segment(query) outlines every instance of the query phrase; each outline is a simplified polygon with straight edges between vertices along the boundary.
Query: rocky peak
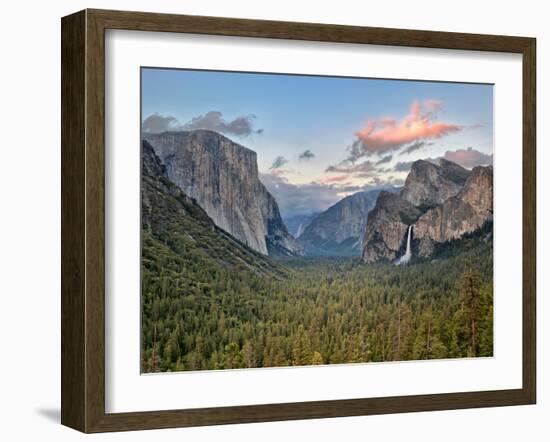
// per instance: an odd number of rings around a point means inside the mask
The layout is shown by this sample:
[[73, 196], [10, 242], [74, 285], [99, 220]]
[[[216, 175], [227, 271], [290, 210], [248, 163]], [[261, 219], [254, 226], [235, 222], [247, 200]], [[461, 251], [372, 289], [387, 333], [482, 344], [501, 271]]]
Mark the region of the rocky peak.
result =
[[149, 142], [165, 166], [167, 177], [188, 195], [195, 199], [218, 226], [253, 249], [262, 253], [301, 254], [301, 248], [288, 232], [281, 219], [277, 203], [258, 178], [257, 156], [255, 152], [216, 132], [206, 130], [167, 132], [156, 134], [143, 133], [143, 138]]
[[362, 239], [366, 226], [368, 213], [375, 205], [380, 190], [371, 190], [357, 193], [347, 196], [314, 218], [306, 227], [298, 239], [299, 243], [303, 246], [307, 254], [316, 255], [360, 255]]
[[415, 238], [418, 244], [418, 255], [423, 256], [428, 256], [432, 253], [435, 243], [441, 243], [458, 238], [481, 227], [488, 221], [492, 221], [493, 209], [493, 166], [478, 166], [473, 169], [464, 186], [456, 196], [450, 198], [439, 206], [429, 210], [418, 219], [413, 228]]
[[381, 193], [374, 209], [369, 213], [367, 227], [364, 239], [363, 260], [367, 262], [396, 259], [402, 251], [408, 227], [412, 224], [413, 254], [427, 257], [433, 252], [435, 244], [459, 238], [482, 227], [485, 223], [492, 220], [493, 184], [493, 171], [492, 166], [483, 167], [479, 166], [470, 171], [450, 161], [441, 160], [439, 166], [428, 161], [421, 160], [414, 162], [400, 195], [389, 195]]
[[414, 162], [400, 195], [406, 200], [415, 206], [420, 207], [432, 207], [442, 203], [449, 198], [456, 195], [464, 185], [469, 175], [469, 171], [455, 163], [442, 159], [438, 165], [426, 160], [419, 160]]
[[440, 172], [442, 176], [446, 179], [459, 185], [464, 185], [469, 176], [471, 172], [458, 164], [449, 160], [443, 158], [439, 159]]

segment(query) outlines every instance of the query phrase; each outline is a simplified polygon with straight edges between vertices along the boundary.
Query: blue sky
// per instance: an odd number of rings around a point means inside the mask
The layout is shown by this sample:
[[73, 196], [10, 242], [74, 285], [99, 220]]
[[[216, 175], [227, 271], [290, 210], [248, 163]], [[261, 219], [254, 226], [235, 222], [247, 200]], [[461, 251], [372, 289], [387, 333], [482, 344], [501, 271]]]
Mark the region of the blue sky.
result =
[[[143, 68], [142, 73], [142, 117], [144, 130], [153, 131], [205, 128], [219, 131], [235, 141], [256, 151], [262, 180], [279, 201], [283, 214], [288, 215], [321, 210], [349, 193], [382, 185], [402, 183], [411, 162], [417, 159], [446, 157], [470, 167], [491, 162], [493, 150], [493, 87], [488, 85], [351, 78]], [[288, 200], [281, 188], [293, 193], [304, 193], [300, 203]], [[307, 200], [320, 191], [324, 195], [319, 199]]]

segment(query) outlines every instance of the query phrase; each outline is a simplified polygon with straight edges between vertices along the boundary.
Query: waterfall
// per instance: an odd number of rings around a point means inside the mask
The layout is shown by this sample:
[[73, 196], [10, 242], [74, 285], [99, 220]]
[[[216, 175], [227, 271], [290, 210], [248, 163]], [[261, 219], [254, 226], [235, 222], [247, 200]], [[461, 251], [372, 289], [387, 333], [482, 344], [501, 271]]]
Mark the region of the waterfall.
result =
[[410, 260], [412, 255], [411, 250], [411, 239], [412, 225], [410, 225], [408, 229], [407, 242], [406, 250], [404, 255], [399, 258], [396, 263], [396, 265], [407, 264]]

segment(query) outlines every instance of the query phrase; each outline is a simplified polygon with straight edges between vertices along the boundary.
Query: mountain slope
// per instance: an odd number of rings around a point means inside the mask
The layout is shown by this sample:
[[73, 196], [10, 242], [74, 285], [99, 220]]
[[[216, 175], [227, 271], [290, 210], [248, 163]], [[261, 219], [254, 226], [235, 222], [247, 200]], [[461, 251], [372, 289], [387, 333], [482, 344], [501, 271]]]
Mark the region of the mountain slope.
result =
[[362, 259], [366, 262], [373, 262], [382, 260], [393, 261], [398, 257], [398, 253], [404, 248], [404, 243], [408, 228], [408, 226], [418, 219], [421, 213], [417, 207], [397, 194], [383, 191], [380, 194], [373, 210], [369, 212], [366, 230], [363, 241]]
[[414, 163], [408, 176], [401, 192], [401, 197], [415, 206], [420, 207], [432, 207], [441, 204], [449, 198], [456, 195], [464, 185], [469, 175], [469, 171], [455, 163], [441, 158], [439, 166], [433, 163], [425, 160], [419, 160]]
[[310, 222], [299, 237], [298, 241], [304, 248], [307, 255], [361, 255], [361, 242], [366, 226], [368, 213], [375, 205], [380, 189], [364, 192], [359, 192], [344, 198], [320, 214]]
[[163, 272], [175, 272], [180, 275], [188, 274], [187, 282], [192, 285], [204, 279], [199, 275], [205, 272], [220, 273], [237, 271], [259, 275], [278, 275], [283, 269], [264, 256], [236, 240], [223, 230], [217, 227], [202, 208], [166, 177], [165, 168], [147, 141], [142, 142], [142, 187], [141, 196], [142, 218], [142, 263], [145, 273], [152, 277], [157, 277]]
[[292, 255], [302, 255], [302, 249], [287, 230], [281, 218], [278, 206], [275, 200], [258, 178], [257, 157], [255, 152], [232, 141], [219, 133], [205, 130], [197, 130], [188, 132], [166, 132], [159, 134], [143, 134], [144, 138], [150, 143], [165, 166], [168, 178], [182, 189], [184, 193], [195, 199], [216, 225], [258, 252], [265, 254]]
[[472, 232], [481, 227], [488, 221], [492, 221], [493, 207], [493, 177], [492, 166], [483, 167], [479, 166], [472, 170], [471, 174], [464, 186], [457, 195], [448, 199], [441, 205], [429, 210], [418, 219], [413, 226], [416, 240], [419, 242], [418, 249], [420, 256], [428, 256], [432, 253], [435, 243], [443, 243], [460, 237], [466, 233]]
[[485, 167], [479, 166], [470, 171], [450, 161], [441, 160], [439, 165], [420, 159], [413, 164], [401, 193], [391, 198], [381, 194], [375, 208], [368, 214], [368, 225], [363, 242], [364, 246], [362, 257], [364, 262], [374, 262], [383, 260], [392, 261], [403, 253], [408, 226], [412, 225], [412, 255], [426, 257], [431, 255], [436, 245], [459, 238], [480, 228], [487, 222], [492, 220], [493, 180], [493, 170], [491, 166]]

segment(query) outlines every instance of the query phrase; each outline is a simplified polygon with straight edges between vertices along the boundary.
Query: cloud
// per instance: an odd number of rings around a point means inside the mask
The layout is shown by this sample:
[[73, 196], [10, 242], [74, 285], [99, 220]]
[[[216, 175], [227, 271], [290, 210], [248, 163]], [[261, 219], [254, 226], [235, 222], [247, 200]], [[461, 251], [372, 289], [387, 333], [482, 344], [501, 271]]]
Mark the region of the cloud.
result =
[[339, 176], [334, 176], [323, 178], [321, 181], [321, 183], [327, 184], [331, 183], [335, 183], [342, 182], [349, 179], [349, 175], [337, 175]]
[[167, 131], [180, 130], [181, 125], [175, 117], [171, 116], [163, 116], [157, 113], [148, 116], [142, 123], [142, 128], [143, 132], [152, 133], [159, 133]]
[[432, 99], [428, 99], [424, 101], [424, 106], [427, 110], [433, 114], [434, 114], [441, 110], [443, 106], [443, 102], [439, 100]]
[[392, 154], [385, 156], [375, 163], [377, 165], [379, 165], [390, 162], [392, 160], [393, 156], [394, 155], [390, 155]]
[[288, 163], [288, 160], [282, 156], [277, 156], [274, 160], [270, 168], [270, 170], [275, 169], [279, 169], [283, 167], [284, 165]]
[[374, 163], [368, 160], [361, 163], [355, 164], [351, 164], [344, 162], [338, 165], [334, 166], [330, 166], [326, 168], [325, 172], [330, 173], [344, 173], [348, 174], [359, 173], [375, 173], [379, 172]]
[[315, 157], [315, 154], [308, 149], [299, 155], [299, 160], [309, 160]]
[[439, 138], [460, 131], [464, 127], [454, 124], [436, 121], [437, 113], [442, 107], [442, 103], [436, 100], [427, 100], [423, 103], [416, 101], [412, 103], [409, 113], [400, 121], [389, 117], [369, 120], [364, 128], [356, 133], [356, 138], [348, 150], [348, 160], [353, 162], [364, 156], [381, 155], [400, 149], [412, 143]]
[[224, 120], [221, 112], [215, 111], [211, 111], [203, 115], [194, 118], [183, 126], [184, 130], [207, 129], [219, 132], [224, 133], [242, 136], [247, 136], [253, 133], [262, 133], [263, 130], [258, 131], [253, 129], [253, 121], [256, 117], [254, 115], [244, 116], [240, 116], [231, 121]]
[[260, 174], [260, 179], [267, 189], [276, 199], [283, 217], [287, 217], [324, 211], [347, 195], [361, 191], [379, 188], [380, 186], [365, 185], [363, 186], [346, 184], [332, 183], [313, 182], [305, 184], [296, 184], [290, 183], [286, 177], [270, 173]]
[[489, 165], [493, 163], [493, 155], [484, 153], [474, 149], [471, 146], [466, 149], [460, 149], [453, 151], [446, 151], [442, 158], [452, 161], [465, 167], [470, 169], [476, 166], [481, 165]]
[[428, 146], [432, 146], [434, 143], [431, 142], [417, 141], [407, 146], [402, 152], [401, 150], [400, 155], [410, 154], [415, 151], [423, 148]]
[[241, 136], [248, 136], [252, 134], [262, 134], [264, 129], [254, 129], [254, 115], [243, 116], [239, 116], [230, 121], [226, 121], [223, 117], [221, 112], [217, 111], [211, 111], [203, 115], [201, 115], [193, 118], [185, 124], [181, 124], [174, 116], [163, 116], [157, 113], [150, 115], [143, 121], [142, 126], [143, 131], [149, 133], [159, 133], [167, 131], [187, 131], [201, 129], [205, 129], [227, 134]]
[[396, 163], [393, 169], [394, 171], [399, 172], [409, 172], [412, 166], [413, 162], [414, 161], [409, 161], [411, 162], [400, 162]]

